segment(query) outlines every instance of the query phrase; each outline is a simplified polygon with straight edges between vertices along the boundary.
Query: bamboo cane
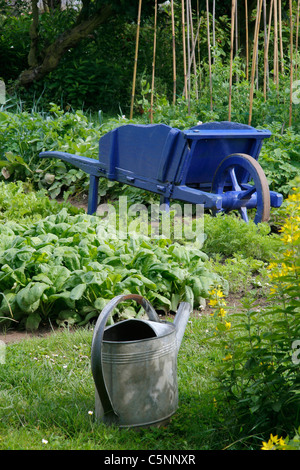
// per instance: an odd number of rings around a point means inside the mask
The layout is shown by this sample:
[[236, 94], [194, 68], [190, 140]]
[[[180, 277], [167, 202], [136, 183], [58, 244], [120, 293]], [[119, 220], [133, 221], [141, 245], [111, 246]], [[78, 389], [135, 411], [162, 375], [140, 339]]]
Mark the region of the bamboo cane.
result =
[[171, 0], [171, 9], [172, 29], [172, 40], [173, 60], [173, 102], [174, 106], [176, 102], [176, 58], [175, 39], [175, 30], [174, 11], [174, 2], [175, 1]]
[[196, 60], [194, 52], [195, 52], [196, 40], [194, 42], [194, 33], [193, 26], [192, 11], [191, 0], [189, 0], [189, 13], [190, 17], [191, 33], [191, 38], [192, 50], [190, 63], [193, 63], [194, 75], [195, 79], [194, 84], [195, 82], [195, 94], [197, 100], [198, 98], [198, 90], [196, 76], [197, 72], [196, 65]]
[[135, 93], [136, 80], [137, 64], [138, 56], [139, 40], [140, 24], [141, 14], [142, 0], [139, 0], [138, 15], [137, 27], [136, 40], [135, 56], [134, 65], [133, 80], [132, 91], [131, 102], [130, 115], [130, 119], [132, 119], [133, 115], [133, 109]]
[[289, 119], [289, 127], [291, 127], [292, 123], [292, 99], [293, 79], [293, 29], [292, 8], [292, 0], [289, 0], [289, 5], [290, 25], [290, 98]]
[[230, 67], [229, 88], [229, 106], [228, 121], [231, 121], [231, 108], [232, 88], [232, 71], [233, 57], [234, 37], [235, 17], [236, 0], [232, 0], [231, 13], [231, 41], [230, 62]]
[[[199, 90], [201, 90], [201, 69], [200, 52], [200, 34], [198, 34], [197, 44], [198, 54], [199, 73]], [[197, 0], [197, 18], [198, 24], [200, 20], [201, 21], [200, 17], [199, 6], [199, 0]]]
[[297, 71], [298, 53], [298, 47], [299, 29], [299, 14], [300, 0], [298, 0], [297, 6], [296, 21], [296, 36], [295, 53], [295, 58], [296, 56], [295, 65], [295, 79], [297, 79], [297, 75], [298, 69]]
[[280, 53], [280, 60], [281, 70], [282, 76], [284, 73], [284, 63], [283, 50], [282, 31], [282, 9], [281, 0], [278, 0], [278, 9], [279, 27], [279, 35]]
[[[215, 0], [213, 0], [213, 4], [212, 17], [212, 28], [213, 44], [213, 50], [214, 52], [215, 44]], [[213, 64], [215, 64], [215, 55], [213, 52]]]
[[190, 29], [189, 10], [189, 0], [186, 0], [186, 14], [187, 34], [187, 47], [188, 67], [187, 83], [188, 89], [188, 111], [190, 114], [190, 99], [191, 83], [189, 74], [190, 68]]
[[263, 0], [264, 23], [264, 83], [263, 81], [264, 93], [265, 100], [266, 102], [266, 97], [265, 93], [266, 87], [266, 78], [268, 73], [268, 69], [267, 44], [267, 27], [266, 23], [267, 19], [266, 4], [266, 0]]
[[155, 0], [154, 22], [154, 32], [153, 47], [153, 51], [152, 72], [152, 78], [151, 91], [150, 112], [150, 122], [153, 123], [153, 108], [154, 92], [155, 74], [155, 70], [156, 50], [156, 39], [157, 19], [157, 0]]
[[[235, 49], [236, 55], [238, 52], [238, 0], [236, 0], [235, 15]], [[236, 80], [237, 84], [239, 82], [239, 78], [238, 71], [236, 73]]]
[[184, 95], [186, 100], [188, 98], [187, 81], [186, 59], [186, 44], [185, 25], [185, 18], [184, 13], [185, 15], [184, 6], [184, 0], [181, 0], [182, 18], [182, 31], [183, 51], [183, 58], [184, 78]]
[[249, 43], [248, 25], [248, 4], [247, 0], [245, 0], [245, 14], [246, 32], [246, 79], [248, 82], [249, 72], [249, 46], [248, 41]]
[[211, 111], [213, 110], [212, 91], [212, 75], [211, 64], [210, 37], [210, 32], [209, 13], [209, 0], [206, 0], [207, 21], [207, 31], [208, 51], [208, 56], [209, 68], [209, 72], [210, 92], [210, 103]]
[[274, 0], [274, 82], [276, 85], [278, 90], [279, 83], [278, 72], [278, 15], [277, 0]]
[[[191, 68], [191, 64], [194, 59], [195, 52], [196, 48], [196, 45], [197, 41], [202, 18], [200, 18], [197, 29], [196, 35], [194, 40], [192, 44], [192, 49], [190, 59], [190, 66]], [[190, 70], [188, 70], [188, 76], [190, 76]]]
[[[259, 85], [258, 81], [259, 82], [258, 65], [258, 47], [257, 45], [256, 61], [256, 90], [258, 90], [259, 86]], [[257, 0], [257, 13], [259, 9], [259, 0]]]
[[[271, 26], [272, 21], [273, 3], [274, 0], [271, 0], [269, 15], [268, 31], [266, 47], [265, 54], [266, 60], [268, 64], [268, 55], [270, 38]], [[268, 81], [269, 77], [268, 72], [268, 65], [267, 68], [264, 69], [264, 98], [266, 102], [266, 93], [268, 85]]]
[[261, 14], [262, 6], [262, 1], [264, 0], [260, 0], [258, 9], [256, 17], [255, 29], [254, 40], [253, 50], [252, 63], [251, 77], [250, 98], [249, 119], [248, 124], [251, 125], [252, 117], [253, 100], [254, 84], [256, 64], [256, 58], [258, 46], [258, 39], [260, 23]]

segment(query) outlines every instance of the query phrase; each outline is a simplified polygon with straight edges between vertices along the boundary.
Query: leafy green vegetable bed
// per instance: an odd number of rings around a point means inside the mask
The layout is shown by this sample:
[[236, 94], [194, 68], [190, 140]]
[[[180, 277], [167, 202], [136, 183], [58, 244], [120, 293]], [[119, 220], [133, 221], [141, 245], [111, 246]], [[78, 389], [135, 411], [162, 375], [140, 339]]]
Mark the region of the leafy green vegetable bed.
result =
[[[70, 215], [64, 207], [58, 214], [51, 215], [32, 224], [22, 224], [12, 221], [0, 226], [0, 290], [3, 294], [0, 310], [0, 316], [5, 318], [6, 323], [11, 318], [30, 329], [35, 329], [46, 319], [56, 320], [59, 324], [63, 322], [84, 324], [97, 315], [112, 297], [119, 294], [136, 293], [146, 296], [157, 310], [176, 311], [179, 300], [189, 300], [196, 308], [203, 297], [207, 297], [212, 283], [223, 283], [218, 275], [211, 272], [204, 266], [207, 256], [194, 245], [182, 245], [163, 239], [152, 240], [139, 234], [128, 235], [126, 240], [114, 238], [110, 227], [104, 223], [99, 224], [99, 218], [84, 214]], [[120, 315], [125, 318], [137, 313], [131, 307], [127, 307]]]

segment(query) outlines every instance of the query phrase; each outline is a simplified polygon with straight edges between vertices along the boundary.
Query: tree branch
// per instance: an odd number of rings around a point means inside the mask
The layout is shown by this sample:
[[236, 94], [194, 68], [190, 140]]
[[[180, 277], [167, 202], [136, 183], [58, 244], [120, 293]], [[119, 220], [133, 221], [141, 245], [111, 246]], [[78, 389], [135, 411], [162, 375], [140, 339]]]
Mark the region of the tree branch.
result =
[[36, 81], [41, 79], [56, 68], [66, 51], [77, 45], [80, 40], [86, 37], [107, 20], [113, 13], [112, 5], [105, 5], [88, 18], [62, 34], [49, 46], [45, 50], [43, 53], [43, 58], [40, 63], [34, 62], [29, 63], [29, 69], [23, 71], [18, 78], [16, 85], [19, 86], [27, 86]]

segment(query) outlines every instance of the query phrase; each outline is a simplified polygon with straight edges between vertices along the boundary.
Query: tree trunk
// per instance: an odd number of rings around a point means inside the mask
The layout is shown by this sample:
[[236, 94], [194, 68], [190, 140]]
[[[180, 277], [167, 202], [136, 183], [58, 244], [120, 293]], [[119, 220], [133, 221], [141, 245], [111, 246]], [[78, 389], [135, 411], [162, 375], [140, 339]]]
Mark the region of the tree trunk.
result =
[[31, 41], [30, 49], [28, 57], [28, 63], [29, 67], [36, 67], [38, 64], [38, 29], [39, 17], [38, 0], [33, 0], [32, 3], [32, 23], [30, 27], [29, 33]]
[[61, 0], [43, 0], [43, 6], [45, 11], [48, 11], [57, 9], [61, 9]]
[[57, 38], [56, 38], [54, 42], [43, 51], [43, 57], [39, 63], [32, 61], [29, 64], [29, 68], [21, 73], [17, 80], [16, 86], [27, 86], [33, 83], [33, 82], [41, 79], [57, 67], [61, 59], [67, 50], [77, 45], [81, 39], [85, 38], [89, 34], [93, 32], [96, 28], [107, 20], [111, 16], [113, 11], [111, 5], [105, 5], [90, 17], [79, 24], [77, 24], [71, 29], [66, 31]]

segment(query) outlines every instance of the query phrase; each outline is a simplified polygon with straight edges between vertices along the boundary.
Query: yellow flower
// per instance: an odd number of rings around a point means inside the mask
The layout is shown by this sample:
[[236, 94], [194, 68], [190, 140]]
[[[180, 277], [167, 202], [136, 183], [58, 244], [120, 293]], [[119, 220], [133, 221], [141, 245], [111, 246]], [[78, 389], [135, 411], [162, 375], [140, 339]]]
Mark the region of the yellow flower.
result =
[[288, 196], [288, 201], [297, 202], [299, 200], [300, 196], [300, 194], [293, 194]]
[[271, 441], [270, 440], [267, 442], [263, 441], [262, 445], [261, 450], [275, 450], [275, 447]]
[[232, 355], [230, 354], [229, 354], [224, 357], [226, 358], [223, 358], [223, 361], [227, 361], [231, 359], [232, 359]]
[[223, 298], [224, 296], [224, 295], [222, 291], [221, 290], [217, 290], [216, 295], [218, 296], [216, 297]]
[[231, 327], [231, 322], [229, 322], [225, 321], [225, 326], [228, 331]]
[[271, 432], [270, 438], [272, 441], [273, 442], [276, 444], [278, 441], [278, 436], [276, 436], [278, 435], [274, 436], [272, 434]]
[[268, 265], [268, 269], [270, 269], [270, 270], [278, 267], [278, 264], [276, 262], [272, 262]]
[[278, 436], [273, 436], [271, 433], [269, 441], [267, 442], [263, 441], [261, 450], [276, 450], [276, 448], [284, 448], [285, 444], [286, 446], [285, 441], [282, 437], [278, 438]]
[[211, 299], [209, 302], [209, 305], [212, 306], [216, 306], [218, 302], [219, 301], [215, 299]]
[[291, 235], [283, 235], [282, 238], [283, 242], [286, 243], [290, 243], [292, 242], [292, 238]]
[[274, 285], [273, 288], [270, 289], [270, 294], [276, 294], [277, 292], [277, 286]]
[[220, 308], [219, 312], [219, 316], [224, 317], [226, 314], [227, 312], [223, 309], [225, 308]]
[[217, 291], [216, 289], [212, 289], [209, 293], [212, 297], [216, 296], [217, 300], [219, 298], [223, 298], [224, 296], [223, 292], [218, 287]]

